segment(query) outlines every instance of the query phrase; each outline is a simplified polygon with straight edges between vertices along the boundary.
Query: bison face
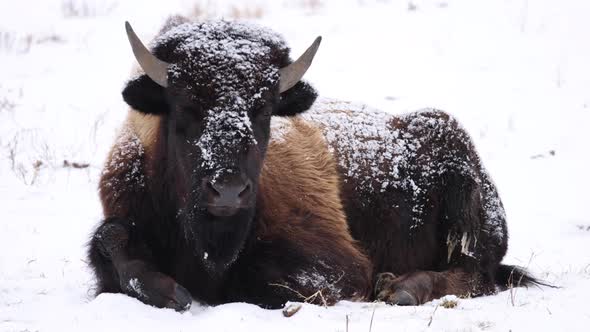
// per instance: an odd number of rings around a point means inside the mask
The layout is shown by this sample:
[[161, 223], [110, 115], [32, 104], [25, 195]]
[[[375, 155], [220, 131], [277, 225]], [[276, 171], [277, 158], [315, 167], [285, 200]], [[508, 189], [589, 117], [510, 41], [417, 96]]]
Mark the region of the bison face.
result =
[[216, 217], [231, 217], [241, 209], [250, 209], [254, 207], [257, 181], [269, 138], [270, 120], [276, 97], [269, 93], [252, 107], [243, 107], [241, 102], [236, 99], [207, 108], [200, 103], [191, 102], [179, 97], [172, 98], [172, 112], [168, 118], [168, 135], [170, 159], [175, 161], [178, 167], [179, 177], [191, 184], [188, 202]]
[[161, 115], [164, 125], [159, 139], [166, 139], [165, 166], [168, 172], [174, 175], [173, 191], [178, 207], [177, 219], [183, 226], [186, 238], [211, 272], [221, 272], [234, 262], [250, 232], [255, 210], [258, 181], [269, 139], [271, 115], [292, 115], [306, 110], [316, 98], [315, 91], [308, 85], [299, 81], [311, 63], [320, 42], [319, 37], [299, 59], [291, 63], [288, 56], [288, 49], [277, 35], [257, 27], [221, 21], [217, 22], [180, 24], [169, 29], [156, 38], [153, 54], [141, 43], [127, 23], [127, 33], [135, 55], [145, 74], [130, 81], [123, 92], [124, 100], [137, 111]]

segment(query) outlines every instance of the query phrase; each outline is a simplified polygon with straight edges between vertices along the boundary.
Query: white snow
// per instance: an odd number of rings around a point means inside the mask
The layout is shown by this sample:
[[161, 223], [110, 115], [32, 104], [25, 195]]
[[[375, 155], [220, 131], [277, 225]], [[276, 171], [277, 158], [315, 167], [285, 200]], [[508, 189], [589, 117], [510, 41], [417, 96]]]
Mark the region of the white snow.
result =
[[[587, 306], [590, 289], [590, 217], [588, 213], [590, 118], [590, 19], [590, 2], [583, 0], [504, 0], [492, 1], [420, 0], [410, 1], [374, 0], [272, 1], [268, 0], [166, 1], [21, 0], [0, 2], [0, 286], [0, 331], [223, 331], [227, 330], [288, 331], [347, 331], [361, 331], [368, 331], [373, 313], [372, 331], [404, 330], [481, 331], [555, 330], [586, 331], [590, 325], [590, 313]], [[506, 209], [510, 239], [506, 263], [527, 266], [537, 276], [558, 285], [561, 289], [518, 289], [476, 299], [459, 299], [454, 309], [439, 307], [441, 299], [419, 307], [393, 307], [382, 304], [343, 302], [329, 308], [306, 305], [291, 318], [241, 302], [212, 307], [195, 304], [185, 313], [153, 308], [125, 295], [104, 294], [93, 299], [91, 275], [86, 263], [86, 244], [102, 213], [97, 194], [97, 181], [105, 158], [127, 113], [119, 93], [135, 63], [125, 35], [123, 22], [128, 19], [146, 43], [169, 14], [191, 12], [203, 16], [247, 18], [282, 34], [297, 57], [318, 34], [324, 41], [306, 77], [324, 96], [361, 102], [397, 115], [431, 106], [453, 114], [471, 134], [489, 174], [496, 183]], [[64, 167], [63, 160], [91, 164], [83, 169]]]

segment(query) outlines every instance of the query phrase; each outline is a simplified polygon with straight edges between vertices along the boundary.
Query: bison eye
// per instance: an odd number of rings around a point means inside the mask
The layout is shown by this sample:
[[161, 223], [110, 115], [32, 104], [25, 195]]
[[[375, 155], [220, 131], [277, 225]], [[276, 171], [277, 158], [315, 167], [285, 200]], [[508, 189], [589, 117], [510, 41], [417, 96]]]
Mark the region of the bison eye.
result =
[[194, 136], [198, 135], [201, 131], [202, 124], [204, 119], [204, 115], [200, 110], [192, 109], [184, 109], [177, 112], [176, 117], [176, 131], [178, 135]]
[[266, 118], [271, 116], [272, 114], [272, 107], [271, 107], [267, 105], [259, 109], [255, 112], [256, 117], [262, 117]]

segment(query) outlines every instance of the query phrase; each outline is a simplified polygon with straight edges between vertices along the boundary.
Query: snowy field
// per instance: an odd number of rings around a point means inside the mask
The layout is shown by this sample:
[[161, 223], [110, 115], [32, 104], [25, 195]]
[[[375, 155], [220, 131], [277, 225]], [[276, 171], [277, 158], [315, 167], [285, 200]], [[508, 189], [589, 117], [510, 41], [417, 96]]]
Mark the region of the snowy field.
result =
[[[520, 0], [475, 1], [429, 0], [342, 0], [242, 1], [4, 0], [0, 6], [0, 331], [354, 331], [588, 331], [590, 324], [590, 215], [587, 209], [590, 203], [590, 1]], [[283, 34], [297, 56], [318, 34], [325, 38], [307, 77], [324, 96], [363, 102], [396, 114], [424, 107], [436, 107], [454, 114], [472, 135], [487, 168], [497, 184], [507, 210], [510, 239], [506, 263], [527, 266], [538, 277], [562, 287], [519, 289], [477, 299], [459, 299], [456, 308], [443, 308], [439, 300], [417, 307], [398, 307], [377, 303], [342, 303], [330, 308], [306, 305], [291, 318], [241, 302], [212, 307], [195, 304], [189, 312], [155, 309], [123, 295], [105, 294], [93, 299], [91, 276], [85, 262], [85, 244], [101, 215], [96, 184], [106, 153], [127, 109], [119, 94], [134, 62], [124, 31], [123, 20], [129, 20], [145, 41], [156, 32], [167, 15], [175, 13], [256, 21]]]

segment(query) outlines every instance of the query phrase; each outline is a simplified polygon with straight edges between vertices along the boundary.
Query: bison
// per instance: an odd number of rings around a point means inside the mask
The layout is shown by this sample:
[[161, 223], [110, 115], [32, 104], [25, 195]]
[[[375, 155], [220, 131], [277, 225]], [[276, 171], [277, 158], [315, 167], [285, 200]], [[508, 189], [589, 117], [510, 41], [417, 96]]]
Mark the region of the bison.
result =
[[193, 300], [211, 305], [239, 301], [277, 309], [289, 301], [304, 301], [329, 305], [343, 299], [356, 301], [381, 300], [391, 304], [417, 305], [448, 294], [471, 296], [491, 294], [510, 283], [511, 277], [523, 284], [537, 283], [525, 270], [500, 263], [507, 250], [507, 229], [502, 203], [465, 130], [448, 114], [431, 108], [399, 117], [350, 103], [326, 99], [316, 100], [317, 91], [301, 79], [310, 65], [322, 39], [318, 38], [298, 60], [292, 61], [283, 38], [267, 29], [250, 24], [222, 21], [193, 22], [179, 17], [170, 18], [155, 38], [149, 51], [126, 22], [126, 28], [131, 47], [142, 70], [127, 82], [121, 95], [130, 108], [128, 117], [108, 157], [98, 186], [105, 216], [89, 242], [89, 260], [97, 280], [97, 292], [124, 293], [152, 306], [188, 310]]

